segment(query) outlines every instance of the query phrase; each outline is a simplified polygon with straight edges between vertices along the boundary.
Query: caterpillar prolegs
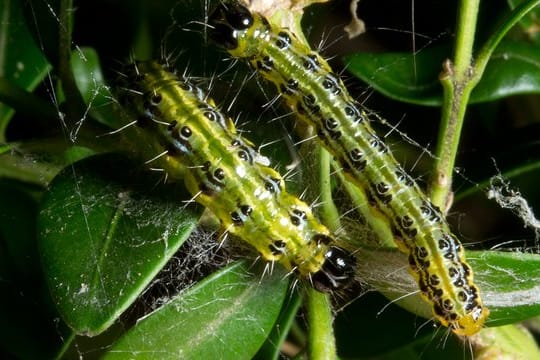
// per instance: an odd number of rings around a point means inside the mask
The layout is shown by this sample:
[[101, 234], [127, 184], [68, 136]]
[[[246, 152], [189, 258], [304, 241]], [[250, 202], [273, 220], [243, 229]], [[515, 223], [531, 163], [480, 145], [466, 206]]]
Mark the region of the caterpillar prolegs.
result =
[[354, 277], [355, 258], [345, 250], [335, 245], [334, 239], [327, 228], [318, 221], [307, 204], [287, 192], [280, 174], [268, 166], [268, 161], [255, 150], [250, 142], [237, 134], [232, 121], [217, 110], [212, 100], [207, 99], [202, 91], [156, 62], [138, 62], [129, 68], [126, 75], [127, 83], [120, 87], [119, 94], [121, 101], [137, 118], [140, 146], [149, 146], [162, 155], [154, 160], [173, 177], [179, 177], [180, 169], [186, 186], [193, 196], [194, 200], [211, 210], [220, 221], [224, 231], [234, 235], [255, 247], [265, 260], [280, 262], [289, 270], [308, 280], [317, 290], [325, 292], [347, 285]]
[[287, 103], [295, 112], [299, 119], [313, 126], [324, 146], [337, 160], [349, 179], [360, 188], [391, 223], [399, 249], [409, 256], [410, 271], [417, 281], [423, 297], [431, 304], [434, 315], [442, 324], [449, 327], [458, 335], [473, 335], [482, 328], [490, 311], [482, 304], [478, 288], [474, 283], [471, 269], [466, 262], [462, 246], [453, 234], [439, 209], [432, 204], [412, 178], [399, 165], [386, 145], [376, 134], [370, 125], [367, 114], [357, 106], [338, 76], [334, 74], [326, 61], [285, 29], [275, 28], [260, 14], [252, 13], [242, 5], [234, 3], [220, 4], [211, 15], [209, 19], [213, 39], [230, 53], [233, 57], [246, 59], [261, 75], [276, 86]]

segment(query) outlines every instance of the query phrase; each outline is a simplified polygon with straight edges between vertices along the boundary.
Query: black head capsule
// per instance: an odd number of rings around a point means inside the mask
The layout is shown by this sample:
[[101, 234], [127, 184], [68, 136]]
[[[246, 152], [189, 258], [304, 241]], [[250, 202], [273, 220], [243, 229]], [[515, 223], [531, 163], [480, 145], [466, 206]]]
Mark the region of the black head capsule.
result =
[[208, 23], [211, 27], [210, 36], [212, 40], [226, 49], [231, 50], [238, 47], [237, 32], [249, 28], [253, 23], [253, 17], [247, 8], [237, 3], [222, 4], [222, 3], [217, 6], [208, 19]]
[[325, 260], [321, 269], [311, 276], [311, 280], [315, 289], [321, 292], [330, 292], [344, 287], [352, 283], [355, 274], [356, 266], [356, 259], [349, 252], [342, 248], [334, 246], [331, 246], [325, 254]]

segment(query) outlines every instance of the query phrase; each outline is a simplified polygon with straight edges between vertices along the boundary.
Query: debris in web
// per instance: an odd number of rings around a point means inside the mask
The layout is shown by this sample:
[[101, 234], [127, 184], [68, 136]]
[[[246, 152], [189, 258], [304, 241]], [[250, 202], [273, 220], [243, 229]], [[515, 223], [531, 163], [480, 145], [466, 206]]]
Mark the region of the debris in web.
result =
[[364, 22], [358, 17], [357, 12], [358, 4], [360, 0], [352, 0], [350, 4], [350, 11], [352, 18], [351, 22], [346, 26], [344, 28], [348, 35], [349, 39], [354, 38], [362, 34], [366, 31], [366, 27]]
[[487, 195], [488, 198], [496, 201], [502, 208], [511, 210], [514, 214], [522, 220], [524, 227], [532, 229], [535, 233], [535, 239], [537, 242], [540, 238], [540, 221], [535, 216], [533, 210], [526, 199], [522, 196], [520, 192], [511, 188], [509, 181], [504, 179], [502, 175], [498, 174], [490, 179], [490, 186]]

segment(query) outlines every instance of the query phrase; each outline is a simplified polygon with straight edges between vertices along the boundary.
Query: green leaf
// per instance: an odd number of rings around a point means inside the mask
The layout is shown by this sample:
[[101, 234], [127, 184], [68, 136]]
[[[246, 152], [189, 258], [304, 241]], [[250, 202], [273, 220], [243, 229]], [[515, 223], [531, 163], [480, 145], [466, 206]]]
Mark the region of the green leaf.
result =
[[140, 322], [113, 346], [107, 354], [106, 359], [120, 359], [136, 357], [140, 359], [251, 359], [268, 336], [280, 312], [281, 307], [287, 293], [288, 282], [283, 280], [284, 273], [281, 268], [269, 276], [265, 276], [261, 279], [250, 274], [246, 265], [242, 263], [237, 263], [219, 272], [179, 296]]
[[[519, 322], [540, 315], [540, 299], [537, 295], [539, 291], [540, 277], [540, 255], [491, 251], [467, 251], [467, 261], [474, 271], [475, 283], [479, 286], [484, 304], [491, 310], [486, 326], [497, 326]], [[359, 272], [359, 276], [390, 299], [396, 299], [406, 296], [397, 303], [412, 312], [429, 319], [433, 317], [428, 304], [421, 299], [417, 291], [417, 285], [407, 271], [407, 260], [405, 256], [394, 249], [376, 250], [361, 249], [358, 253], [361, 260]], [[384, 258], [384, 262], [379, 261]]]
[[540, 93], [540, 48], [527, 43], [508, 41], [502, 41], [493, 53], [488, 63], [482, 78], [471, 94], [471, 103], [477, 103], [491, 101], [513, 95], [529, 93]]
[[346, 56], [344, 60], [347, 65], [347, 69], [354, 75], [367, 83], [375, 89], [388, 97], [405, 102], [429, 106], [439, 106], [442, 102], [442, 90], [437, 76], [442, 71], [442, 63], [450, 54], [449, 48], [445, 46], [438, 46], [425, 49], [416, 54], [404, 53], [358, 53]]
[[473, 252], [468, 257], [470, 264], [475, 271], [475, 278], [482, 290], [485, 304], [490, 308], [491, 313], [487, 323], [488, 326], [497, 326], [515, 323], [540, 315], [540, 298], [537, 294], [540, 290], [540, 256], [535, 254], [489, 251]]
[[[528, 38], [538, 44], [540, 43], [540, 7], [536, 7], [533, 11], [531, 11], [525, 16], [521, 19], [519, 23], [523, 30], [523, 32], [527, 34]], [[511, 9], [514, 9], [525, 0], [508, 0]]]
[[42, 140], [30, 141], [15, 143], [10, 143], [5, 145], [6, 151], [0, 154], [0, 177], [8, 178], [27, 183], [32, 183], [45, 188], [54, 177], [66, 166], [74, 162], [90, 156], [96, 154], [95, 150], [76, 145], [71, 146], [66, 142], [64, 138], [47, 138]]
[[[21, 2], [9, 0], [0, 0], [0, 79], [14, 84], [25, 90], [30, 91], [34, 89], [43, 80], [50, 69], [50, 67], [40, 50], [36, 45], [27, 27], [24, 19], [22, 15]], [[14, 95], [3, 86], [0, 86], [0, 142], [5, 141], [5, 131], [10, 120], [14, 113], [12, 108], [2, 103], [6, 99]]]
[[[428, 106], [440, 106], [442, 102], [442, 89], [438, 80], [443, 61], [451, 55], [448, 47], [440, 46], [426, 49], [414, 55], [406, 53], [389, 53], [381, 54], [359, 53], [345, 57], [349, 71], [386, 96], [400, 101]], [[470, 103], [486, 102], [513, 95], [540, 92], [540, 48], [526, 43], [510, 41], [502, 41], [493, 53], [482, 78], [471, 94]]]
[[89, 108], [89, 115], [103, 124], [115, 129], [122, 125], [118, 117], [120, 112], [117, 106], [117, 102], [112, 100], [113, 96], [105, 82], [98, 54], [93, 48], [83, 48], [78, 49], [72, 53], [71, 63], [75, 81], [85, 103]]
[[185, 195], [178, 195], [172, 189], [162, 186], [155, 190], [156, 178], [151, 179], [134, 171], [138, 166], [112, 157], [98, 156], [69, 167], [54, 180], [42, 204], [38, 223], [40, 247], [44, 272], [54, 301], [65, 322], [78, 334], [95, 335], [107, 329], [129, 305], [133, 302], [185, 240], [197, 222], [198, 214], [180, 203]]
[[24, 2], [23, 11], [29, 31], [35, 43], [39, 45], [43, 55], [47, 59], [49, 63], [56, 67], [58, 63], [59, 51], [59, 28], [61, 28], [59, 20], [60, 4], [61, 0], [49, 0], [45, 1], [35, 0], [28, 0]]
[[481, 338], [480, 341], [483, 345], [482, 351], [477, 354], [477, 358], [496, 359], [517, 359], [540, 360], [540, 349], [535, 339], [527, 327], [517, 324], [515, 325], [509, 325], [493, 328], [485, 329], [479, 334]]

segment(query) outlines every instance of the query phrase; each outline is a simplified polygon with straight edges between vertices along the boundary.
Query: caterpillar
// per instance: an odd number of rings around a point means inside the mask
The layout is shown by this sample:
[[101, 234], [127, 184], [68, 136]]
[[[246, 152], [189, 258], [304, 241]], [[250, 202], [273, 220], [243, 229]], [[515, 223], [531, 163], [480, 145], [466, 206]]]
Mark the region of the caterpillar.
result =
[[155, 61], [136, 62], [125, 72], [127, 81], [118, 90], [120, 102], [136, 116], [139, 146], [149, 146], [162, 155], [154, 158], [170, 177], [183, 177], [186, 187], [196, 201], [210, 210], [220, 220], [223, 232], [234, 235], [255, 247], [266, 261], [279, 261], [290, 271], [309, 281], [315, 289], [325, 293], [345, 286], [354, 279], [355, 258], [344, 249], [335, 245], [329, 230], [316, 219], [308, 205], [286, 191], [283, 179], [279, 173], [268, 166], [269, 160], [257, 152], [249, 141], [237, 134], [232, 120], [219, 112], [212, 100], [207, 98], [201, 90], [177, 75], [165, 65]]
[[387, 146], [376, 134], [369, 123], [368, 114], [357, 106], [340, 79], [321, 56], [302, 43], [286, 29], [273, 27], [261, 14], [251, 12], [241, 4], [234, 2], [218, 5], [209, 18], [212, 39], [228, 51], [232, 57], [246, 59], [255, 70], [275, 85], [287, 104], [296, 114], [299, 119], [314, 128], [323, 145], [339, 163], [349, 181], [353, 182], [388, 220], [392, 227], [398, 248], [408, 256], [409, 270], [417, 282], [423, 298], [430, 304], [435, 318], [458, 335], [465, 336], [473, 335], [483, 327], [489, 311], [482, 303], [479, 291], [473, 280], [472, 270], [466, 262], [462, 246], [450, 229], [440, 210], [432, 204], [416, 183], [397, 162]]

